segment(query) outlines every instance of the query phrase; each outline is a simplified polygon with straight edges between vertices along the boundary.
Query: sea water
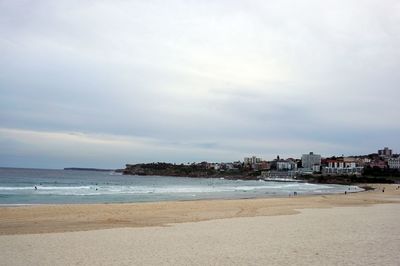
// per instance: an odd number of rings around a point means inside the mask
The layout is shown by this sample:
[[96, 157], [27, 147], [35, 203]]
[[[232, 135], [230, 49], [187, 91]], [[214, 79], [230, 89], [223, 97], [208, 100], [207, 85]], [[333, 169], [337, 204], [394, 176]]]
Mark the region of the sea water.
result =
[[91, 171], [34, 169], [0, 168], [0, 205], [32, 204], [54, 204], [77, 203], [104, 203], [143, 202], [177, 200], [223, 199], [249, 198], [283, 196], [290, 196], [296, 191], [298, 195], [311, 194], [321, 194], [353, 192], [362, 190], [355, 186], [330, 185], [293, 182], [274, 182], [258, 180], [229, 180], [221, 178], [202, 178], [122, 175], [111, 171], [107, 172]]

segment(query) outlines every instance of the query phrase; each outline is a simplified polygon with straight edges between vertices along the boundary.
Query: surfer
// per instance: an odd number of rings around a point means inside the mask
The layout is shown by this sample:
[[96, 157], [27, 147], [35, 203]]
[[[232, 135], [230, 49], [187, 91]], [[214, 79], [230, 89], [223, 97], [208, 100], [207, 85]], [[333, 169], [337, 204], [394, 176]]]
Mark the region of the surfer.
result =
[[34, 186], [34, 189], [37, 190], [37, 186]]

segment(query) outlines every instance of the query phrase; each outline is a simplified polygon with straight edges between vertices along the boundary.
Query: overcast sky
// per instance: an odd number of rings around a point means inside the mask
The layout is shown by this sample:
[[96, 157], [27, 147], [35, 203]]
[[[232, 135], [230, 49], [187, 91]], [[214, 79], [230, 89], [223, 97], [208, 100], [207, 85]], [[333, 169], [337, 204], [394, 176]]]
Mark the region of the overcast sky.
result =
[[266, 159], [281, 157], [299, 157], [310, 150], [323, 155], [369, 154], [386, 145], [400, 153], [400, 2], [396, 0], [347, 0], [321, 1], [317, 0], [203, 1], [104, 1], [0, 0], [0, 166], [60, 168], [69, 166], [119, 168], [128, 163], [160, 161], [177, 162], [243, 160], [244, 156], [256, 155]]

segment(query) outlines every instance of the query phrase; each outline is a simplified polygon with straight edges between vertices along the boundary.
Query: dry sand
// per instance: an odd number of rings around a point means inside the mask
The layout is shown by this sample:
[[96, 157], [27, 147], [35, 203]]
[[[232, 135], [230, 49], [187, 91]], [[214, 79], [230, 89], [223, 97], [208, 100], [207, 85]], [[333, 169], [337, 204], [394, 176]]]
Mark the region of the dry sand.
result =
[[[342, 195], [316, 196], [247, 200], [224, 200], [135, 204], [37, 206], [0, 209], [0, 265], [264, 265], [399, 265], [400, 241], [400, 191], [389, 185], [381, 185], [379, 191]], [[385, 186], [385, 193], [380, 192]]]

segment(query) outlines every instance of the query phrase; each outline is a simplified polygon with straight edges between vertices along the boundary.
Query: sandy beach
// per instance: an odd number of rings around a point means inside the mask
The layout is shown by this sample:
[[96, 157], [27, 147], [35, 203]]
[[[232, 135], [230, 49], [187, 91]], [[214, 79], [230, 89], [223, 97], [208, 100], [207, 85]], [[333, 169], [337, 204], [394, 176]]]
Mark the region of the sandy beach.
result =
[[288, 264], [311, 265], [398, 265], [400, 248], [400, 190], [396, 189], [398, 185], [376, 185], [376, 191], [335, 195], [304, 196], [280, 198], [147, 203], [137, 204], [52, 205], [17, 207], [0, 207], [0, 265], [221, 265], [284, 265]]

